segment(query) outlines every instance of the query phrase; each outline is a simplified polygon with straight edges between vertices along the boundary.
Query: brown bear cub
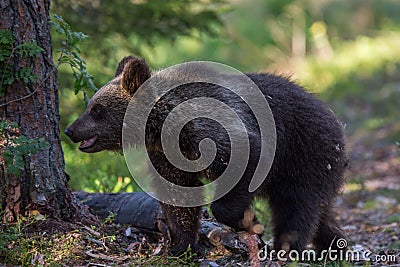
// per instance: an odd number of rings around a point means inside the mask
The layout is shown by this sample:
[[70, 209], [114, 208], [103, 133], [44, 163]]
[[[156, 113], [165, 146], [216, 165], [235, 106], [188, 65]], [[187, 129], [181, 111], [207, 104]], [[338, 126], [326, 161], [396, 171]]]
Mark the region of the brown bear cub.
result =
[[[274, 160], [263, 184], [253, 193], [248, 192], [249, 184], [258, 162], [261, 141], [255, 117], [247, 104], [234, 93], [217, 85], [205, 83], [193, 83], [180, 86], [161, 98], [163, 104], [155, 105], [148, 119], [146, 129], [146, 147], [149, 157], [156, 169], [164, 178], [178, 185], [193, 187], [201, 185], [200, 178], [205, 176], [216, 179], [227, 167], [216, 159], [205, 171], [197, 173], [181, 171], [169, 163], [161, 147], [161, 129], [168, 112], [181, 102], [196, 97], [211, 97], [219, 100], [239, 111], [239, 116], [252, 134], [250, 156], [247, 167], [238, 184], [226, 195], [212, 203], [211, 207], [213, 214], [218, 221], [240, 231], [244, 213], [251, 205], [255, 195], [266, 197], [271, 209], [275, 250], [302, 250], [312, 241], [317, 251], [330, 248], [335, 249], [335, 240], [343, 237], [332, 210], [332, 205], [344, 182], [344, 173], [347, 163], [342, 125], [329, 108], [299, 86], [285, 78], [269, 74], [246, 74], [260, 89], [268, 102], [275, 121], [277, 142]], [[86, 110], [65, 132], [73, 142], [81, 142], [79, 149], [84, 152], [91, 153], [105, 150], [122, 151], [122, 129], [125, 112], [129, 103], [141, 85], [152, 75], [147, 64], [143, 59], [130, 56], [123, 59], [119, 64], [115, 74], [115, 78], [102, 87], [91, 99]], [[205, 138], [210, 138], [216, 143], [217, 159], [223, 158], [225, 162], [229, 161], [230, 150], [229, 137], [219, 124], [207, 118], [198, 118], [192, 123], [187, 123], [179, 136], [182, 153], [192, 159], [197, 157], [199, 142]], [[195, 244], [199, 221], [201, 207], [178, 207], [160, 203], [165, 214], [169, 229], [172, 254], [179, 254]]]

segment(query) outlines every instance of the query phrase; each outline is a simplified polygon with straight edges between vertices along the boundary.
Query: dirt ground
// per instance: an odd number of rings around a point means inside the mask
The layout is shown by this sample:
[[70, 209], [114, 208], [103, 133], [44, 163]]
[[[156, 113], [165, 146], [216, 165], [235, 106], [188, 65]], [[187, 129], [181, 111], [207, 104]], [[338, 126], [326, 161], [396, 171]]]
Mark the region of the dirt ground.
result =
[[[400, 147], [394, 143], [383, 141], [382, 136], [386, 136], [387, 129], [383, 129], [372, 135], [360, 137], [354, 136], [349, 140], [349, 155], [351, 164], [347, 177], [347, 182], [346, 187], [342, 195], [337, 202], [337, 211], [342, 225], [347, 235], [348, 246], [357, 249], [362, 249], [371, 251], [373, 255], [394, 255], [397, 259], [390, 264], [400, 264]], [[385, 262], [380, 262], [379, 266], [385, 265]]]

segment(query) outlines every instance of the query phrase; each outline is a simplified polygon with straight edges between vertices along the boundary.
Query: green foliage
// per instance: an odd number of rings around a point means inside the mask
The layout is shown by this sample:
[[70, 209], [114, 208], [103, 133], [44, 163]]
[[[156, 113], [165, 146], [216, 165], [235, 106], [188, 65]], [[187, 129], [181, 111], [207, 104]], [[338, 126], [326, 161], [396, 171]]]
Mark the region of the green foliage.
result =
[[97, 87], [95, 86], [93, 81], [93, 77], [87, 70], [86, 64], [85, 60], [81, 57], [80, 52], [79, 46], [88, 36], [80, 32], [76, 32], [72, 31], [70, 25], [62, 19], [62, 16], [54, 15], [51, 24], [55, 29], [63, 38], [58, 49], [59, 55], [57, 61], [57, 69], [63, 64], [68, 65], [72, 71], [75, 79], [74, 85], [73, 85], [75, 95], [82, 91], [86, 104], [88, 101], [88, 94], [90, 94], [97, 91]]
[[[5, 263], [13, 264], [17, 265], [22, 263], [21, 262], [25, 253], [22, 251], [26, 251], [26, 249], [22, 249], [22, 247], [25, 247], [25, 244], [21, 242], [20, 238], [20, 234], [15, 227], [11, 227], [3, 226], [1, 227], [0, 228], [0, 262]], [[16, 253], [10, 253], [10, 245], [15, 244], [18, 240], [21, 248], [18, 252], [18, 254]], [[28, 262], [24, 265], [27, 266]]]
[[18, 176], [24, 168], [24, 156], [33, 155], [44, 149], [48, 149], [48, 143], [44, 141], [44, 137], [37, 139], [28, 139], [25, 135], [20, 135], [18, 125], [14, 122], [10, 123], [5, 120], [0, 122], [0, 151], [2, 152], [0, 158], [0, 162], [6, 166], [6, 172], [13, 175]]
[[18, 234], [15, 228], [0, 226], [0, 255], [4, 254], [5, 253], [8, 251], [8, 245], [13, 243], [18, 238]]
[[16, 223], [12, 224], [0, 224], [0, 262], [23, 266], [30, 266], [34, 252], [32, 249], [36, 244], [32, 244], [30, 238], [26, 237], [23, 233], [24, 230], [35, 222], [35, 217], [31, 216], [26, 217], [18, 215]]
[[25, 83], [33, 82], [37, 80], [37, 76], [33, 74], [33, 67], [22, 67], [19, 71], [15, 72], [13, 70], [13, 60], [16, 57], [21, 60], [23, 57], [33, 58], [43, 51], [43, 49], [37, 45], [33, 40], [14, 46], [15, 38], [10, 30], [0, 30], [0, 71], [1, 75], [0, 80], [0, 96], [5, 92], [6, 87], [12, 84], [17, 81], [21, 80]]
[[68, 17], [74, 27], [79, 27], [94, 37], [96, 41], [112, 36], [120, 35], [126, 38], [134, 37], [140, 39], [142, 43], [150, 44], [161, 39], [168, 40], [174, 40], [177, 36], [184, 35], [191, 35], [194, 28], [203, 32], [211, 34], [215, 33], [215, 27], [212, 25], [221, 23], [217, 11], [221, 9], [223, 5], [223, 1], [219, 0], [214, 1], [202, 0], [175, 0], [171, 1], [157, 0], [132, 1], [126, 0], [103, 0], [100, 5], [90, 1], [78, 0], [72, 5], [68, 2], [59, 0], [55, 0], [53, 8], [56, 13]]
[[[75, 190], [83, 189], [89, 192], [101, 192], [140, 191], [140, 189], [131, 177], [130, 179], [130, 174], [122, 158], [115, 153], [105, 152], [94, 155], [87, 154], [77, 151], [75, 147], [70, 144], [63, 142], [66, 162], [66, 170], [70, 174], [71, 178], [70, 186]], [[87, 70], [85, 61], [80, 54], [80, 44], [89, 37], [81, 32], [76, 32], [72, 31], [70, 25], [63, 20], [60, 16], [54, 14], [52, 23], [54, 31], [58, 34], [53, 34], [54, 39], [58, 40], [59, 48], [57, 48], [57, 67], [63, 71], [63, 66], [67, 66], [72, 73], [74, 78], [72, 85], [74, 89], [74, 94], [83, 93], [84, 99], [87, 104], [90, 95], [98, 90], [94, 84], [93, 77]], [[78, 116], [83, 112], [82, 108], [76, 108], [76, 101], [60, 109], [67, 115], [66, 109], [70, 110], [72, 116], [67, 124], [69, 124]], [[66, 96], [68, 93], [67, 87], [61, 91], [61, 100], [72, 99]], [[69, 77], [61, 72], [60, 77]], [[115, 158], [110, 162], [109, 157]], [[62, 122], [63, 127], [67, 127]]]
[[[104, 152], [93, 154], [88, 154], [77, 151], [76, 147], [64, 142], [64, 152], [66, 164], [66, 172], [71, 176], [70, 185], [73, 190], [83, 190], [89, 192], [130, 192], [141, 191], [140, 187], [135, 182], [130, 173], [122, 156], [113, 152]], [[146, 166], [137, 166], [137, 173], [146, 177], [147, 173]], [[136, 152], [139, 157], [142, 156], [142, 152]]]
[[[91, 72], [96, 77], [96, 81], [103, 85], [113, 75], [117, 64], [124, 56], [131, 54], [142, 56], [147, 51], [162, 41], [166, 41], [171, 49], [172, 43], [180, 36], [188, 36], [200, 32], [204, 35], [217, 35], [221, 26], [220, 13], [226, 5], [220, 0], [173, 0], [169, 1], [157, 0], [132, 1], [128, 0], [103, 0], [100, 5], [93, 1], [77, 0], [72, 5], [70, 1], [54, 0], [52, 4], [52, 12], [65, 17], [73, 29], [78, 29], [91, 37], [81, 47], [87, 61]], [[150, 62], [154, 66], [154, 62]]]
[[361, 134], [370, 136], [379, 129], [388, 128], [386, 142], [391, 144], [400, 137], [398, 130], [400, 126], [398, 119], [399, 115], [398, 103], [400, 92], [398, 88], [398, 78], [400, 74], [400, 53], [397, 47], [400, 40], [400, 34], [396, 32], [382, 32], [374, 37], [360, 37], [352, 41], [343, 42], [335, 48], [329, 60], [322, 58], [317, 55], [308, 58], [297, 65], [296, 74], [306, 88], [318, 93], [324, 99], [329, 102], [341, 119], [348, 124], [347, 131], [352, 132], [356, 131]]
[[14, 38], [12, 32], [9, 30], [5, 30], [1, 29], [0, 32], [0, 61], [4, 61], [9, 59], [10, 56], [13, 49]]
[[[77, 0], [76, 5], [63, 1], [54, 1], [52, 6], [53, 12], [59, 14], [68, 19], [69, 25], [63, 22], [59, 16], [54, 16], [54, 26], [52, 36], [55, 46], [54, 51], [59, 51], [58, 44], [76, 52], [84, 51], [85, 59], [90, 59], [87, 67], [92, 67], [96, 82], [105, 83], [112, 78], [118, 62], [123, 56], [134, 53], [139, 54], [162, 39], [171, 43], [180, 35], [192, 35], [194, 29], [207, 34], [214, 34], [221, 22], [216, 11], [222, 6], [222, 1], [153, 1], [145, 1], [135, 2], [122, 0], [116, 1], [102, 1], [101, 5], [95, 5], [91, 2]], [[123, 158], [115, 153], [105, 152], [90, 155], [82, 153], [63, 136], [63, 146], [66, 162], [66, 169], [71, 177], [70, 186], [75, 190], [83, 189], [87, 191], [117, 192], [122, 191], [139, 191], [140, 189], [131, 177]], [[64, 129], [84, 111], [84, 106], [71, 95], [69, 88], [73, 87], [76, 94], [76, 86], [80, 84], [76, 78], [72, 81], [69, 77], [70, 70], [61, 65], [59, 69], [59, 86], [60, 90], [61, 128]], [[86, 35], [79, 33], [74, 34], [71, 29], [80, 29], [91, 37], [82, 42]], [[63, 52], [67, 57], [65, 61], [72, 64], [70, 56], [76, 56], [71, 52], [67, 53]], [[138, 166], [140, 174], [147, 175], [145, 166]], [[83, 93], [87, 101], [90, 90], [85, 89]], [[60, 55], [54, 55], [56, 59]], [[81, 68], [76, 66], [76, 70]]]
[[[300, 79], [311, 88], [315, 88], [316, 83], [319, 86], [315, 89], [319, 92], [326, 92], [330, 98], [339, 98], [357, 96], [365, 96], [365, 88], [373, 87], [382, 82], [385, 76], [396, 74], [396, 70], [400, 68], [400, 52], [397, 48], [400, 41], [400, 34], [392, 32], [387, 32], [373, 38], [367, 37], [360, 37], [354, 41], [342, 43], [334, 52], [332, 56], [335, 59], [331, 61], [324, 60], [317, 56], [311, 57], [299, 66]], [[379, 78], [372, 85], [369, 77]]]

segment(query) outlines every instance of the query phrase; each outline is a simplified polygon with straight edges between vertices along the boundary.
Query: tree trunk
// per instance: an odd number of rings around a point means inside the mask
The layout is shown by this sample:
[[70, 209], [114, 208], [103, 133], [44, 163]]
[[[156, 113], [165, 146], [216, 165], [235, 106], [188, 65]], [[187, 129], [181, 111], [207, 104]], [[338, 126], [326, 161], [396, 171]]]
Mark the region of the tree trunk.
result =
[[4, 120], [18, 123], [20, 130], [19, 135], [23, 135], [30, 139], [37, 139], [43, 137], [48, 144], [48, 148], [42, 150], [35, 154], [24, 156], [24, 167], [18, 176], [8, 173], [4, 161], [0, 167], [0, 208], [4, 213], [3, 220], [15, 222], [17, 215], [25, 215], [30, 211], [35, 210], [52, 217], [67, 220], [87, 222], [92, 221], [94, 217], [82, 207], [72, 194], [68, 186], [68, 177], [64, 170], [65, 165], [61, 145], [59, 126], [59, 107], [57, 81], [57, 71], [53, 64], [52, 55], [49, 19], [50, 0], [0, 0], [0, 29], [7, 29], [11, 31], [15, 39], [14, 46], [33, 40], [44, 50], [34, 57], [26, 57], [14, 56], [10, 57], [13, 73], [19, 73], [23, 67], [33, 67], [33, 74], [37, 76], [36, 81], [26, 83], [20, 79], [5, 88], [4, 94], [0, 99], [0, 114]]

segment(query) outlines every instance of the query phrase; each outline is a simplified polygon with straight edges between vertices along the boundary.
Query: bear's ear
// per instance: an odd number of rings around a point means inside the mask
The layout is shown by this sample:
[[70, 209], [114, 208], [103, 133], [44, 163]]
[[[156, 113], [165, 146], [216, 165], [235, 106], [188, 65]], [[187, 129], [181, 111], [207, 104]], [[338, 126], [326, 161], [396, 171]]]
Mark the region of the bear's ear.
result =
[[127, 90], [132, 96], [135, 91], [139, 88], [141, 84], [145, 82], [151, 75], [149, 67], [144, 59], [130, 56], [124, 58], [119, 64], [116, 72], [116, 76], [118, 76], [122, 73], [121, 85], [123, 89]]
[[137, 58], [133, 56], [127, 56], [123, 58], [119, 63], [115, 73], [115, 77], [116, 77], [122, 74], [123, 71], [125, 66], [129, 61], [136, 60]]

